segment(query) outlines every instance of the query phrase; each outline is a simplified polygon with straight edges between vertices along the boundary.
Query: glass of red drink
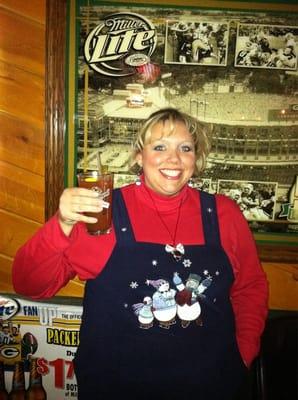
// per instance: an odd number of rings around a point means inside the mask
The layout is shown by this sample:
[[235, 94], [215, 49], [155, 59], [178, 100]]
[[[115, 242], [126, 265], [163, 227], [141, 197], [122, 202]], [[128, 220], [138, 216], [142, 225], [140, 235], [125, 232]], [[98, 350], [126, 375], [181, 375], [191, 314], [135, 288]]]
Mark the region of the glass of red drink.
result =
[[78, 180], [78, 186], [82, 188], [93, 190], [98, 192], [100, 198], [101, 198], [105, 201], [105, 205], [102, 211], [97, 213], [95, 212], [84, 212], [85, 215], [98, 218], [96, 223], [86, 224], [89, 234], [94, 235], [108, 234], [111, 230], [112, 220], [112, 203], [113, 181], [113, 173], [101, 173], [97, 171], [88, 171], [77, 174]]

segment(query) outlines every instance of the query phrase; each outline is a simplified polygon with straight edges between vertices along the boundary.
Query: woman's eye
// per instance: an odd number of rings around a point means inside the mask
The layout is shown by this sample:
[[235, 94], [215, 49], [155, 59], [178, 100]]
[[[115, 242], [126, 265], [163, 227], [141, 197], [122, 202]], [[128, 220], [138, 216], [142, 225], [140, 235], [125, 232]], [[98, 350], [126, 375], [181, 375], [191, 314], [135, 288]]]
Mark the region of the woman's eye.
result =
[[193, 151], [193, 147], [188, 145], [183, 145], [181, 148], [183, 152], [189, 152]]
[[164, 145], [156, 145], [152, 148], [156, 151], [163, 151], [165, 147]]

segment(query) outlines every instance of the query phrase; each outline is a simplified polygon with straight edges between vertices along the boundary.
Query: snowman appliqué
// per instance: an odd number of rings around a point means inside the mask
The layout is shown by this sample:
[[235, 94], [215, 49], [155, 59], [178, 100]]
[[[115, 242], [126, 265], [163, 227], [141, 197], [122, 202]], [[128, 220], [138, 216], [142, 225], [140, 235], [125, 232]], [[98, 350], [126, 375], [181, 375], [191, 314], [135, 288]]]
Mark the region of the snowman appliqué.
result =
[[193, 320], [199, 326], [203, 325], [201, 317], [201, 308], [200, 301], [205, 297], [204, 293], [212, 282], [212, 278], [209, 274], [203, 281], [200, 276], [194, 273], [191, 273], [184, 284], [178, 273], [175, 271], [172, 281], [176, 289], [171, 288], [169, 281], [163, 279], [149, 280], [145, 281], [148, 286], [153, 286], [156, 290], [151, 297], [149, 296], [144, 297], [143, 302], [134, 304], [132, 307], [134, 312], [138, 318], [140, 328], [144, 329], [148, 329], [152, 327], [156, 318], [161, 328], [168, 329], [176, 323], [176, 315], [181, 321], [181, 326], [186, 329]]
[[139, 322], [142, 329], [146, 329], [150, 328], [153, 324], [153, 320], [154, 318], [158, 321], [161, 328], [168, 329], [170, 328], [170, 326], [176, 323], [175, 316], [176, 318], [177, 307], [175, 299], [176, 290], [170, 288], [170, 284], [167, 280], [161, 279], [156, 280], [147, 280], [145, 284], [153, 286], [156, 290], [151, 297], [147, 296], [144, 298], [143, 303], [137, 303], [132, 306], [135, 313], [138, 317]]
[[133, 309], [138, 318], [140, 328], [144, 329], [148, 329], [152, 327], [153, 325], [154, 316], [152, 310], [152, 300], [150, 296], [145, 296], [142, 303], [138, 303], [133, 305]]
[[178, 273], [174, 273], [173, 281], [178, 291], [175, 297], [175, 300], [177, 304], [177, 314], [181, 322], [181, 326], [184, 328], [188, 327], [192, 321], [196, 322], [198, 326], [202, 326], [203, 324], [201, 317], [201, 308], [199, 300], [200, 297], [203, 297], [203, 294], [207, 288], [211, 285], [213, 279], [209, 276], [201, 282], [201, 278], [198, 274], [191, 273], [184, 284]]

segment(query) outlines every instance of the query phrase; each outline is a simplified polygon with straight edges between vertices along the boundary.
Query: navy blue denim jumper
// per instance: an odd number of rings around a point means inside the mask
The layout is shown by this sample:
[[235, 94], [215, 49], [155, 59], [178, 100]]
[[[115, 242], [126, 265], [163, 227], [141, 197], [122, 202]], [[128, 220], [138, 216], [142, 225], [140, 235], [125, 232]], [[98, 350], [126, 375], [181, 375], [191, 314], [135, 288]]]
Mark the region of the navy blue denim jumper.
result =
[[204, 192], [199, 192], [205, 243], [201, 245], [184, 245], [185, 252], [181, 260], [176, 261], [172, 255], [165, 251], [165, 245], [152, 243], [136, 242], [121, 191], [116, 189], [113, 196], [113, 220], [117, 242], [113, 252], [104, 270], [94, 279], [86, 282], [80, 338], [80, 344], [74, 361], [80, 400], [115, 398], [126, 395], [130, 399], [186, 399], [192, 396], [201, 400], [231, 400], [247, 371], [240, 356], [236, 342], [234, 317], [229, 294], [234, 277], [229, 260], [221, 245], [215, 200], [214, 196]]

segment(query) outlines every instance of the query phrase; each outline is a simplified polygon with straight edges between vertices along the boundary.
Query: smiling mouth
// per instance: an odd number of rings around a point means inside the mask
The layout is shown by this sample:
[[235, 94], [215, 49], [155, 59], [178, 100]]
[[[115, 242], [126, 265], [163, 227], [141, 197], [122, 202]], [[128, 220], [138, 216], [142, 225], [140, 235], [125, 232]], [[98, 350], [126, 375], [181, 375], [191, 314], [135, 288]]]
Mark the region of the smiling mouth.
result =
[[164, 169], [160, 170], [161, 174], [168, 179], [172, 179], [179, 178], [181, 174], [181, 170], [173, 170], [167, 169]]

